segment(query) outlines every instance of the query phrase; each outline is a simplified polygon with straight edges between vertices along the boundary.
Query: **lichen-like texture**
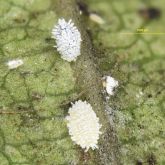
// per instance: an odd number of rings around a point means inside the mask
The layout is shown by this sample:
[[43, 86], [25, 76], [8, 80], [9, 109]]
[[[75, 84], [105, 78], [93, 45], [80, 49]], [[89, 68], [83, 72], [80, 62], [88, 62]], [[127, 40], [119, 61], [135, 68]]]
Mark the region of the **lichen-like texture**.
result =
[[101, 124], [99, 123], [99, 119], [96, 115], [91, 105], [85, 101], [78, 100], [73, 104], [71, 108], [69, 108], [69, 116], [66, 118], [68, 122], [67, 124], [71, 138], [75, 143], [79, 145], [84, 149], [85, 149], [87, 152], [89, 148], [92, 148], [93, 150], [96, 148], [98, 148], [97, 143], [98, 143], [99, 135], [101, 134], [100, 127], [101, 129]]
[[[114, 120], [114, 126], [116, 129], [120, 145], [121, 157], [121, 164], [127, 165], [140, 164], [154, 164], [165, 165], [165, 122], [164, 118], [165, 116], [164, 93], [165, 95], [164, 86], [164, 70], [165, 72], [164, 58], [165, 50], [164, 52], [165, 35], [153, 34], [123, 34], [126, 33], [136, 33], [138, 28], [147, 28], [149, 33], [164, 32], [165, 20], [163, 13], [165, 9], [165, 7], [162, 0], [154, 1], [144, 1], [144, 2], [136, 0], [132, 1], [124, 0], [126, 1], [106, 0], [88, 0], [89, 7], [88, 5], [89, 10], [98, 12], [101, 17], [105, 20], [105, 24], [96, 26], [96, 24], [89, 20], [90, 26], [95, 47], [103, 48], [102, 54], [98, 56], [99, 66], [104, 74], [110, 74], [119, 81], [119, 86], [114, 96], [110, 97], [109, 104], [113, 110]], [[146, 6], [146, 8], [155, 8], [162, 13], [159, 18], [152, 19], [151, 17], [147, 19], [144, 15], [139, 15], [139, 10], [142, 6]], [[110, 118], [113, 117], [111, 113]]]
[[[75, 163], [77, 153], [68, 134], [68, 132], [65, 121], [65, 112], [63, 108], [60, 108], [60, 104], [68, 98], [73, 93], [74, 81], [72, 70], [69, 64], [60, 58], [58, 54], [54, 49], [54, 40], [51, 39], [51, 31], [54, 25], [57, 21], [57, 16], [50, 0], [32, 0], [28, 1], [24, 0], [0, 0], [0, 165], [16, 165], [20, 164], [25, 165], [36, 165], [67, 164]], [[10, 70], [6, 64], [8, 61], [18, 59], [23, 60], [24, 64], [14, 69]]]
[[[115, 133], [119, 140], [120, 162], [124, 165], [144, 164], [149, 165], [154, 164], [165, 165], [165, 130], [164, 77], [165, 69], [164, 60], [165, 48], [164, 50], [165, 35], [151, 35], [127, 34], [125, 33], [137, 32], [137, 28], [145, 28], [149, 30], [148, 32], [160, 32], [164, 33], [165, 21], [164, 15], [165, 7], [163, 0], [152, 1], [126, 0], [86, 0], [86, 6], [81, 4], [82, 13], [80, 16], [77, 4], [68, 13], [70, 6], [74, 0], [0, 0], [0, 165], [79, 165], [83, 164], [94, 165], [101, 164], [98, 160], [100, 154], [107, 159], [105, 165], [109, 165], [113, 159], [108, 159], [109, 154], [113, 158], [115, 144], [108, 148], [109, 145], [103, 143], [109, 135], [113, 139]], [[74, 145], [69, 135], [65, 118], [67, 116], [70, 102], [80, 99], [86, 100], [91, 104], [100, 120], [102, 124], [103, 133], [100, 137], [99, 142], [99, 150], [90, 151], [84, 154], [81, 148], [76, 145]], [[72, 19], [81, 32], [83, 40], [81, 50], [81, 54], [75, 63], [70, 63], [60, 58], [59, 53], [53, 47], [55, 44], [52, 38], [51, 32], [58, 19], [63, 17], [67, 20]], [[102, 99], [99, 103], [94, 101], [99, 95], [90, 95], [89, 89], [95, 90], [95, 85], [100, 83], [96, 79], [96, 71], [92, 70], [95, 65], [98, 72], [101, 73], [99, 78], [101, 87], [101, 78], [105, 75], [110, 75], [118, 81], [119, 85], [116, 89], [114, 95], [108, 100], [111, 111], [109, 118], [112, 129], [106, 128], [109, 123], [103, 120], [104, 108], [95, 111], [101, 104]], [[147, 14], [139, 14], [138, 10], [142, 6], [157, 8], [162, 14], [156, 18], [147, 18]], [[10, 70], [6, 64], [9, 60], [22, 59], [23, 65]], [[88, 18], [93, 11], [104, 20], [104, 24], [100, 24]], [[82, 58], [88, 54], [89, 63]], [[95, 93], [102, 95], [101, 89]], [[90, 71], [88, 70], [89, 66], [85, 64], [90, 64]], [[87, 84], [85, 80], [91, 80]], [[78, 62], [79, 66], [74, 67]], [[65, 11], [65, 15], [61, 12]], [[86, 50], [90, 48], [91, 51]], [[87, 78], [81, 76], [85, 75]]]

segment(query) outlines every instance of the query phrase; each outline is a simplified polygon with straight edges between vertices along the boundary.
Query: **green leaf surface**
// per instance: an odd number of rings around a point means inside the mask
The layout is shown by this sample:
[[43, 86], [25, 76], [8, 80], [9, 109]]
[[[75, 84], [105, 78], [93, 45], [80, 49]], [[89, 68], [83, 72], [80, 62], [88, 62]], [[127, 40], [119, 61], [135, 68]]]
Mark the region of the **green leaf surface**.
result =
[[[87, 54], [94, 49], [94, 53], [89, 55], [93, 58], [88, 64], [82, 57], [77, 58], [78, 64], [69, 63], [61, 59], [59, 54], [54, 47], [55, 42], [51, 37], [51, 30], [58, 20], [60, 11], [56, 11], [60, 3], [66, 10], [65, 15], [73, 0], [67, 0], [65, 5], [64, 1], [52, 0], [0, 0], [0, 165], [64, 165], [85, 164], [89, 165], [104, 164], [113, 164], [112, 158], [113, 153], [118, 154], [114, 148], [117, 146], [120, 153], [117, 157], [122, 164], [127, 165], [131, 165], [140, 162], [149, 164], [151, 160], [163, 165], [165, 161], [165, 152], [164, 148], [165, 142], [165, 129], [164, 80], [164, 51], [165, 35], [126, 35], [121, 33], [136, 32], [137, 28], [148, 28], [150, 32], [164, 32], [165, 19], [163, 14], [159, 19], [146, 21], [138, 15], [137, 11], [141, 5], [158, 7], [161, 11], [165, 10], [162, 0], [154, 1], [150, 4], [147, 0], [143, 3], [137, 0], [132, 1], [126, 0], [121, 1], [115, 0], [86, 0], [88, 11], [96, 11], [105, 22], [103, 25], [98, 24], [90, 19], [88, 15], [83, 14], [79, 16], [79, 10], [72, 19], [77, 21], [78, 28], [88, 32], [88, 37], [83, 37], [82, 55]], [[111, 147], [106, 143], [106, 139], [103, 135], [99, 143], [100, 150], [85, 153], [76, 145], [72, 142], [67, 129], [65, 119], [69, 107], [68, 103], [77, 99], [87, 99], [94, 105], [96, 112], [103, 124], [103, 130], [107, 130], [107, 135], [113, 139], [114, 133], [119, 140]], [[86, 65], [96, 66], [101, 75], [110, 75], [119, 81], [119, 86], [115, 91], [114, 96], [111, 96], [108, 104], [112, 108], [113, 114], [108, 116], [103, 108], [101, 112], [96, 108], [101, 107], [104, 102], [103, 98], [101, 106], [97, 96], [92, 96], [93, 93], [102, 93], [98, 89], [95, 81], [96, 71], [91, 69], [88, 75], [88, 69]], [[15, 59], [22, 59], [24, 64], [16, 69], [8, 70], [7, 62]], [[107, 125], [103, 122], [105, 113], [109, 119], [112, 129], [109, 129]], [[90, 87], [93, 92], [82, 95], [81, 94]], [[101, 160], [100, 155], [105, 155], [106, 160]], [[85, 68], [84, 74], [78, 73]], [[92, 47], [86, 46], [92, 43]], [[76, 19], [80, 17], [83, 21]], [[92, 50], [85, 50], [90, 47]], [[102, 77], [97, 77], [100, 81]], [[91, 85], [87, 80], [91, 80]], [[78, 6], [72, 7], [78, 9]], [[87, 78], [82, 77], [86, 75]]]
[[[67, 110], [60, 107], [60, 106], [69, 96], [73, 94], [75, 81], [73, 76], [73, 72], [69, 63], [62, 60], [57, 52], [53, 47], [55, 45], [55, 41], [51, 39], [51, 31], [57, 20], [57, 16], [54, 10], [51, 6], [52, 1], [39, 0], [21, 1], [23, 0], [5, 1], [1, 0], [0, 3], [0, 86], [0, 109], [3, 113], [0, 117], [0, 165], [16, 165], [20, 164], [25, 165], [43, 164], [41, 165], [62, 164], [68, 164], [76, 161], [76, 150], [73, 143], [69, 137], [66, 125], [65, 118]], [[24, 63], [23, 65], [15, 69], [11, 70], [8, 69], [7, 62], [15, 59], [22, 59]]]
[[[164, 83], [164, 75], [165, 67], [164, 62], [165, 58], [164, 53], [164, 46], [162, 45], [165, 41], [165, 33], [164, 28], [165, 22], [163, 12], [165, 8], [164, 7], [161, 0], [156, 2], [150, 1], [141, 2], [137, 0], [131, 1], [126, 0], [122, 1], [108, 0], [98, 1], [93, 0], [89, 2], [89, 9], [97, 12], [106, 23], [102, 25], [98, 25], [94, 22], [90, 21], [90, 25], [93, 39], [96, 48], [104, 50], [101, 56], [99, 54], [99, 64], [101, 69], [104, 74], [110, 74], [118, 80], [120, 85], [114, 97], [111, 97], [109, 103], [114, 110], [115, 122], [114, 122], [119, 140], [121, 154], [120, 158], [122, 164], [129, 165], [135, 164], [139, 162], [149, 164], [155, 163], [163, 165], [165, 161], [165, 152], [164, 148], [165, 142], [165, 119], [164, 121], [165, 113], [164, 114], [165, 107], [164, 102], [165, 98]], [[141, 6], [154, 7], [158, 8], [162, 13], [161, 17], [157, 19], [148, 21], [138, 15], [138, 11]], [[127, 35], [121, 33], [136, 33], [137, 28], [147, 28], [149, 33], [164, 33], [163, 35], [147, 34], [135, 34]]]

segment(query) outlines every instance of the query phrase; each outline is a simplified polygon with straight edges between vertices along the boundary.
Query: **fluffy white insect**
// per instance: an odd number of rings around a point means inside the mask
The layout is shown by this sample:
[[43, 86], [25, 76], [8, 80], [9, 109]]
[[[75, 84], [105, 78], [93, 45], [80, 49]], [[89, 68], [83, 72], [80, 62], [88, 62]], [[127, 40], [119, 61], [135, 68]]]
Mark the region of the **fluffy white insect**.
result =
[[113, 95], [114, 93], [114, 87], [115, 89], [118, 85], [118, 81], [113, 78], [114, 77], [109, 76], [105, 76], [104, 78], [103, 76], [103, 85], [106, 89], [106, 91], [109, 95]]
[[61, 55], [61, 57], [65, 60], [70, 61], [68, 62], [75, 61], [76, 61], [77, 56], [81, 55], [80, 54], [81, 41], [81, 36], [79, 30], [74, 26], [74, 22], [73, 24], [71, 19], [67, 22], [63, 19], [59, 19], [57, 25], [53, 28], [52, 33], [52, 37], [57, 40], [56, 41], [57, 46], [55, 46]]
[[7, 65], [9, 69], [14, 69], [22, 65], [23, 65], [23, 60], [19, 59], [15, 59], [17, 60], [12, 60], [7, 62]]
[[73, 103], [71, 108], [69, 108], [69, 113], [70, 115], [66, 117], [67, 121], [68, 121], [67, 126], [69, 130], [69, 134], [71, 135], [71, 139], [77, 144], [81, 146], [87, 152], [90, 147], [93, 149], [98, 148], [97, 143], [98, 143], [99, 135], [100, 134], [102, 133], [98, 130], [100, 130], [101, 126], [99, 123], [99, 118], [97, 117], [90, 104], [85, 101], [78, 100], [80, 101], [76, 101], [74, 105]]

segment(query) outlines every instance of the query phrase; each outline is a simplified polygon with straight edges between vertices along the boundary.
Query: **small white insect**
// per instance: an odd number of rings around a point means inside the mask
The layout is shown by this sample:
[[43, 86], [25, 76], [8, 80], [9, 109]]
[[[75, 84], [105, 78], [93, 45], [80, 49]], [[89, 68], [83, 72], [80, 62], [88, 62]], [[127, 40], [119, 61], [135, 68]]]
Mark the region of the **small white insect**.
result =
[[109, 95], [113, 95], [114, 93], [114, 87], [115, 89], [118, 85], [118, 81], [113, 78], [114, 77], [108, 76], [104, 76], [103, 79], [103, 87], [105, 87], [106, 91]]
[[65, 60], [70, 61], [68, 62], [75, 61], [76, 61], [77, 56], [81, 55], [80, 54], [81, 41], [81, 35], [78, 29], [74, 26], [74, 22], [73, 24], [71, 19], [67, 22], [63, 19], [59, 19], [57, 25], [53, 28], [52, 33], [52, 38], [56, 39], [57, 49], [61, 55], [61, 57]]
[[98, 148], [97, 143], [98, 143], [99, 135], [102, 133], [98, 130], [102, 127], [101, 126], [99, 123], [99, 118], [97, 117], [90, 104], [85, 101], [77, 100], [74, 105], [73, 103], [71, 108], [69, 108], [69, 113], [70, 115], [66, 117], [67, 121], [68, 121], [67, 126], [69, 130], [69, 134], [71, 135], [71, 139], [77, 144], [81, 146], [87, 152], [90, 147], [93, 149]]
[[15, 59], [15, 60], [8, 61], [7, 64], [8, 68], [10, 69], [14, 69], [22, 65], [23, 65], [23, 60], [19, 59]]
[[104, 24], [105, 22], [105, 21], [102, 17], [95, 13], [90, 13], [89, 18], [93, 21], [99, 24]]

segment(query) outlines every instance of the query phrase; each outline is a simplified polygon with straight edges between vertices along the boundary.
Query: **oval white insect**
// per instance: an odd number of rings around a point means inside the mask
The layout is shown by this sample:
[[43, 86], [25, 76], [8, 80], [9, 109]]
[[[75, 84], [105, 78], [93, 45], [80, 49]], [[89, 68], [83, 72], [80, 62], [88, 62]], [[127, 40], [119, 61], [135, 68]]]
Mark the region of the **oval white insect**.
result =
[[98, 14], [94, 13], [90, 13], [89, 18], [93, 21], [99, 24], [104, 24], [105, 22], [102, 17], [101, 18]]
[[23, 65], [23, 60], [19, 59], [15, 59], [15, 60], [8, 61], [7, 64], [8, 68], [10, 69], [14, 69], [22, 65]]
[[118, 87], [118, 81], [113, 78], [114, 77], [109, 76], [105, 76], [101, 79], [103, 79], [103, 86], [106, 90], [106, 92], [110, 95], [114, 95], [114, 88]]
[[85, 101], [77, 100], [74, 105], [73, 103], [71, 108], [69, 108], [69, 116], [66, 117], [67, 121], [67, 126], [69, 130], [69, 134], [71, 135], [71, 139], [77, 144], [81, 146], [87, 152], [90, 147], [93, 149], [98, 148], [97, 143], [98, 143], [99, 135], [101, 134], [100, 130], [101, 126], [99, 122], [99, 118], [98, 118], [93, 110], [91, 105]]
[[69, 61], [67, 62], [76, 61], [77, 56], [81, 55], [80, 54], [81, 41], [81, 35], [78, 29], [74, 25], [74, 24], [71, 19], [67, 22], [63, 19], [59, 19], [57, 25], [56, 24], [52, 31], [52, 39], [53, 37], [56, 41], [56, 44], [58, 45], [54, 46], [58, 48], [57, 49], [63, 59]]

